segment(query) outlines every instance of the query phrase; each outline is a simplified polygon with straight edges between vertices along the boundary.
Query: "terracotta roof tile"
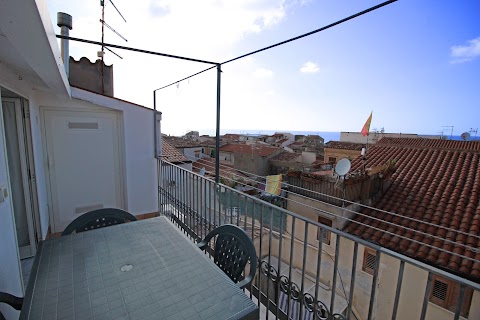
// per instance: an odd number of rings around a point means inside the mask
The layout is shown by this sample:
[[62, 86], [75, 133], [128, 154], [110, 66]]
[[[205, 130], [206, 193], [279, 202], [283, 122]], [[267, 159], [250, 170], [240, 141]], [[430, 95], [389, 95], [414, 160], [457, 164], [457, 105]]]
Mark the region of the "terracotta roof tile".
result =
[[226, 134], [220, 137], [222, 138], [222, 139], [230, 141], [238, 141], [240, 139], [240, 135], [238, 134]]
[[185, 139], [180, 137], [169, 136], [165, 136], [163, 141], [168, 141], [171, 145], [177, 148], [186, 148], [201, 147], [206, 145], [209, 143], [205, 143], [189, 139]]
[[163, 139], [162, 144], [162, 160], [176, 164], [181, 163], [191, 163], [191, 161], [187, 159], [188, 158], [181, 153], [167, 141]]
[[277, 147], [268, 146], [262, 145], [237, 144], [236, 144], [228, 144], [219, 148], [221, 152], [244, 153], [259, 155], [260, 156], [265, 157], [269, 156], [282, 149]]
[[[365, 208], [362, 213], [368, 216], [357, 215], [345, 230], [360, 237], [378, 244], [480, 283], [480, 235], [480, 142], [454, 141], [434, 139], [384, 138], [368, 149], [366, 167], [378, 166], [392, 160], [396, 161], [397, 168], [391, 177], [391, 185], [375, 205], [378, 209], [396, 213], [401, 217]], [[364, 162], [358, 157], [352, 163], [352, 171], [360, 169]], [[436, 249], [438, 248], [476, 259], [476, 262]], [[380, 222], [370, 217], [386, 220]], [[396, 226], [386, 223], [385, 221], [400, 225]], [[414, 221], [405, 217], [413, 218], [422, 222]], [[472, 251], [465, 245], [477, 250]], [[441, 239], [434, 238], [428, 235], [433, 235]], [[367, 224], [367, 226], [355, 222]], [[460, 231], [467, 234], [455, 232]]]
[[364, 146], [365, 148], [365, 144], [361, 143], [357, 143], [345, 141], [330, 141], [325, 144], [325, 148], [337, 149], [354, 150], [361, 151]]
[[278, 154], [271, 158], [269, 159], [273, 161], [291, 162], [297, 159], [301, 159], [301, 154], [297, 153], [287, 152], [283, 152], [279, 154]]
[[[215, 176], [215, 163], [216, 163], [214, 158], [203, 158], [193, 163], [192, 167], [194, 172], [199, 172], [203, 167], [208, 175]], [[248, 177], [248, 176], [235, 169], [234, 168], [231, 162], [227, 161], [222, 161], [221, 159], [220, 164], [220, 176], [225, 177], [235, 178]]]

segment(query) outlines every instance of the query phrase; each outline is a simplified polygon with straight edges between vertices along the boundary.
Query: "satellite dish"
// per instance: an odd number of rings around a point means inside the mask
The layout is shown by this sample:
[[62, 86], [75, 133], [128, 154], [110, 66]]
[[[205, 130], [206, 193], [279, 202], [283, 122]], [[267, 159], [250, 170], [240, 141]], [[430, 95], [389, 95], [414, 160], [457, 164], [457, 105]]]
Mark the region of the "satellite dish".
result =
[[344, 176], [349, 172], [351, 167], [351, 162], [346, 158], [342, 158], [344, 159], [339, 160], [335, 167], [335, 172], [340, 176]]
[[201, 176], [205, 176], [206, 171], [205, 167], [202, 167], [200, 170], [199, 175]]
[[470, 134], [469, 132], [465, 132], [461, 134], [461, 136], [462, 140], [466, 141], [467, 140], [470, 138]]

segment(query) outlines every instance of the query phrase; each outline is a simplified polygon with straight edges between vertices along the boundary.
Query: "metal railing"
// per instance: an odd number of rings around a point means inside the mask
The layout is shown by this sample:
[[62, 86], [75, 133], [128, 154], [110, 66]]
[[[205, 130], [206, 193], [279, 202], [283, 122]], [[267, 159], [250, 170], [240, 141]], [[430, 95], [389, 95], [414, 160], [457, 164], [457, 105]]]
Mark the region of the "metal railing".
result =
[[260, 306], [261, 318], [290, 319], [457, 319], [480, 314], [480, 306], [472, 301], [480, 301], [480, 285], [385, 248], [373, 244], [337, 229], [307, 218], [300, 214], [286, 210], [285, 202], [274, 203], [238, 191], [176, 165], [158, 159], [159, 203], [160, 214], [167, 216], [195, 242], [203, 238], [214, 228], [225, 223], [232, 223], [244, 229], [253, 239], [259, 261], [256, 278], [247, 293]]

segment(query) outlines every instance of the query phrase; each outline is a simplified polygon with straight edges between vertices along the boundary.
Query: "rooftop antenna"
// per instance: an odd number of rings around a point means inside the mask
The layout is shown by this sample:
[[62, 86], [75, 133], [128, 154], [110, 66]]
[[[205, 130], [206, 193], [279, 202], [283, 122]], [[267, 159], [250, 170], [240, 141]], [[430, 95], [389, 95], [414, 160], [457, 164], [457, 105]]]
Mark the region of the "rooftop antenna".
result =
[[[97, 52], [97, 56], [101, 59], [102, 64], [101, 65], [102, 87], [102, 94], [105, 94], [104, 68], [104, 59], [105, 49], [106, 49], [118, 57], [118, 58], [123, 59], [122, 57], [104, 45], [104, 28], [105, 26], [116, 34], [125, 41], [129, 41], [109, 25], [105, 21], [105, 7], [106, 5], [105, 0], [100, 0], [100, 5], [102, 8], [102, 18], [100, 19], [101, 27], [101, 51]], [[115, 5], [112, 0], [108, 0], [112, 5], [120, 16], [126, 23], [126, 19], [124, 17]]]
[[344, 178], [346, 174], [350, 171], [351, 165], [351, 161], [346, 158], [342, 158], [344, 159], [339, 160], [335, 167], [335, 173], [339, 176], [343, 178]]
[[475, 133], [473, 141], [474, 140], [476, 140], [476, 136], [478, 131], [478, 128], [474, 129], [472, 128], [471, 127], [469, 132], [471, 133]]
[[454, 126], [441, 126], [447, 128], [451, 128], [451, 131], [450, 140], [452, 140], [453, 132], [453, 130]]
[[[346, 187], [345, 182], [345, 177], [350, 170], [351, 168], [351, 161], [346, 158], [342, 158], [344, 159], [339, 160], [335, 167], [335, 173], [339, 176], [339, 180], [343, 180], [343, 198], [345, 198], [345, 191]], [[346, 204], [345, 203], [344, 200], [342, 206]]]
[[438, 131], [436, 132], [440, 134], [440, 139], [443, 140], [444, 138], [444, 133], [443, 135], [444, 131], [445, 130], [440, 130], [442, 131]]

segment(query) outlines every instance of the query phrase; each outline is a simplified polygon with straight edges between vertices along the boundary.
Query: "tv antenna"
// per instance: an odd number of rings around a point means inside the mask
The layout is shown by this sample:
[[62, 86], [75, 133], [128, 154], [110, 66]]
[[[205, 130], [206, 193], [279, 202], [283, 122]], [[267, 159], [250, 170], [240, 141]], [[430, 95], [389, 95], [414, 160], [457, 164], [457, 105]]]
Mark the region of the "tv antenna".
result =
[[471, 128], [470, 129], [469, 133], [475, 133], [473, 141], [474, 140], [476, 140], [476, 136], [478, 131], [478, 128], [475, 129]]
[[465, 132], [461, 134], [461, 137], [463, 141], [467, 141], [470, 137], [470, 133], [469, 132]]
[[451, 128], [451, 131], [450, 140], [452, 140], [453, 132], [453, 130], [454, 126], [443, 126], [441, 127], [447, 128]]
[[[122, 57], [109, 48], [104, 45], [104, 28], [105, 26], [126, 42], [129, 41], [108, 24], [106, 23], [105, 18], [105, 12], [106, 0], [100, 0], [100, 5], [102, 8], [102, 18], [100, 19], [101, 27], [101, 51], [97, 52], [97, 56], [101, 58], [102, 66], [101, 64], [102, 87], [102, 94], [105, 94], [104, 68], [104, 61], [105, 49], [112, 53], [119, 58], [123, 59]], [[126, 24], [126, 20], [119, 10], [115, 5], [112, 0], [108, 0], [112, 5], [120, 16]]]

